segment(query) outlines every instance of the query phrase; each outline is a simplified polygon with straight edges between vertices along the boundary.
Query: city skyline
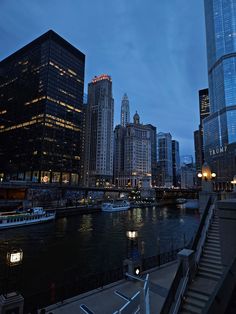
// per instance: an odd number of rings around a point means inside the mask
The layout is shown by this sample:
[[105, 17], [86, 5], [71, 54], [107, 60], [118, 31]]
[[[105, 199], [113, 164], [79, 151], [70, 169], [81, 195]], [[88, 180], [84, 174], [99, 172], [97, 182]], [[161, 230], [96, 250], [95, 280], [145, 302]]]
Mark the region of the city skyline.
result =
[[[205, 45], [204, 12], [202, 3], [182, 3], [182, 10], [177, 10], [181, 1], [175, 1], [170, 4], [161, 2], [150, 1], [150, 5], [144, 9], [140, 1], [130, 4], [123, 1], [111, 4], [104, 1], [98, 4], [82, 1], [79, 4], [73, 1], [66, 8], [61, 1], [31, 5], [23, 0], [16, 6], [14, 1], [10, 3], [2, 2], [0, 6], [2, 15], [0, 25], [1, 35], [4, 45], [0, 56], [1, 60], [50, 28], [54, 30], [80, 50], [86, 54], [85, 93], [87, 84], [93, 76], [103, 73], [107, 73], [112, 76], [115, 104], [115, 125], [119, 123], [120, 115], [120, 105], [122, 97], [125, 91], [129, 95], [131, 116], [137, 110], [142, 117], [142, 123], [150, 123], [156, 126], [158, 131], [171, 133], [180, 143], [180, 155], [193, 154], [193, 132], [199, 123], [198, 102], [198, 90], [207, 87], [207, 75]], [[87, 12], [79, 16], [79, 12]]]

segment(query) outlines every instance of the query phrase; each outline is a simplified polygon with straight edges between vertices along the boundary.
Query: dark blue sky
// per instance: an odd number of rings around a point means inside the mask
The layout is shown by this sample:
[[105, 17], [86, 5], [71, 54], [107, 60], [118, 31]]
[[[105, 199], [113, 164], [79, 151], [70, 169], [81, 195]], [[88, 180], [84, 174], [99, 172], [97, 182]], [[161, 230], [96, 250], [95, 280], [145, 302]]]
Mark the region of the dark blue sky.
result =
[[137, 109], [142, 123], [151, 123], [157, 127], [158, 131], [170, 132], [173, 138], [179, 141], [181, 154], [193, 154], [193, 132], [199, 125], [198, 90], [207, 87], [207, 74], [203, 1], [193, 0], [83, 0], [0, 0], [0, 60], [7, 56], [51, 28], [86, 54], [86, 67], [85, 92], [87, 92], [87, 84], [95, 74], [107, 73], [111, 75], [113, 80], [113, 91], [115, 102], [115, 124], [119, 123], [121, 98], [125, 91], [129, 95], [132, 117]]

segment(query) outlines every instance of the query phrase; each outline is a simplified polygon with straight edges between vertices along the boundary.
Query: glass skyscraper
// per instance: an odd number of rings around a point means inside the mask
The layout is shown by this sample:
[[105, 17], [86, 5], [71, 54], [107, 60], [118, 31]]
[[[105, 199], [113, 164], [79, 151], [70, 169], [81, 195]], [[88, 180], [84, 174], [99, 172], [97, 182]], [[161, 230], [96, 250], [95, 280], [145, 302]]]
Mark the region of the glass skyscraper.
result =
[[207, 41], [208, 72], [209, 84], [210, 108], [210, 115], [203, 120], [204, 136], [205, 159], [217, 174], [218, 181], [223, 183], [230, 182], [236, 172], [235, 160], [236, 154], [236, 0], [205, 0], [206, 37]]

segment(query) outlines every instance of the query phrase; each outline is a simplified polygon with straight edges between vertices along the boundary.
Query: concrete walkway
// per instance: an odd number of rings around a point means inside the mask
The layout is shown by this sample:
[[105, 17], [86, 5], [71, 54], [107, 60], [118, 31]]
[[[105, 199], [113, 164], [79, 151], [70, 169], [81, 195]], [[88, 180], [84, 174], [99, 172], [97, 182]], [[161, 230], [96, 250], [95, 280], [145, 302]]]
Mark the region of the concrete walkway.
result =
[[[141, 283], [137, 281], [122, 280], [120, 281], [98, 289], [85, 293], [64, 301], [63, 303], [59, 302], [46, 308], [46, 313], [61, 314], [69, 313], [70, 314], [85, 314], [80, 308], [80, 304], [85, 304], [88, 308], [96, 314], [112, 314], [123, 306], [127, 301], [114, 293], [117, 290], [129, 298], [133, 296], [141, 287]], [[148, 272], [150, 276], [150, 312], [156, 314], [160, 313], [161, 308], [163, 304], [169, 288], [175, 275], [177, 269], [178, 263], [175, 261], [149, 271]]]

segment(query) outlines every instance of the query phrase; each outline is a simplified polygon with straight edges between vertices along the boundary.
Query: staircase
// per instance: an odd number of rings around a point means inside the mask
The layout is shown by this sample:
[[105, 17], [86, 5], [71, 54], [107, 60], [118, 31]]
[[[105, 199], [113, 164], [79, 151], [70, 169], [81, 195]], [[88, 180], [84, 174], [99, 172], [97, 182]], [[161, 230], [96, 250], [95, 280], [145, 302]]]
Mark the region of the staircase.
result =
[[213, 219], [209, 228], [207, 236], [202, 253], [200, 259], [197, 272], [195, 277], [187, 289], [179, 313], [187, 314], [192, 313], [202, 313], [203, 309], [205, 308], [207, 303], [217, 284], [223, 273], [223, 268], [221, 260], [220, 242], [219, 227], [219, 220], [216, 214]]

